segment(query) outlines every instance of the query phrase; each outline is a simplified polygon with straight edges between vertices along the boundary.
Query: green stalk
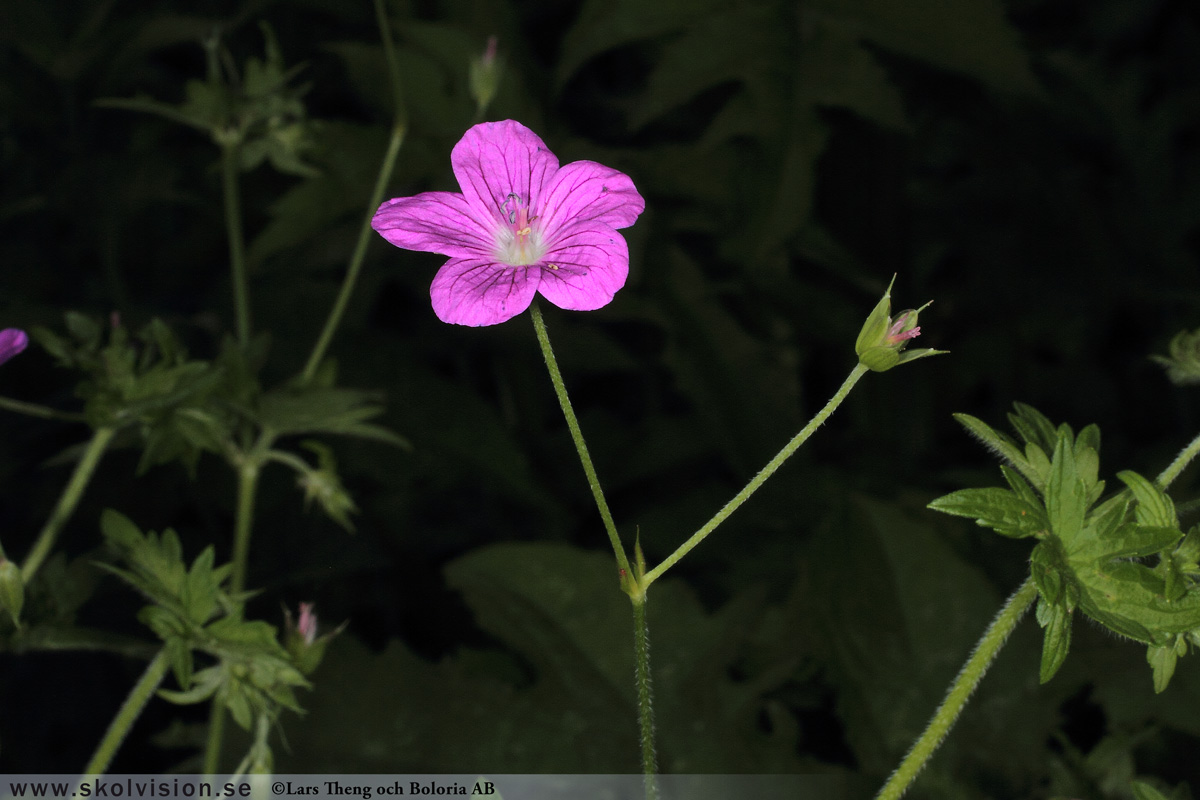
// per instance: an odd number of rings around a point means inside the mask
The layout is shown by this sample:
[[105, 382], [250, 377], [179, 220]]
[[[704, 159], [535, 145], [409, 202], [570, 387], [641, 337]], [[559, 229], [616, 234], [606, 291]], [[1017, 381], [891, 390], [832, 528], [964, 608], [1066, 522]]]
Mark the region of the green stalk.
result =
[[398, 124], [393, 130], [368, 206], [367, 211], [338, 296], [302, 373], [301, 382], [306, 384], [311, 382], [332, 341], [334, 335], [341, 321], [357, 281], [373, 231], [371, 224], [375, 212], [380, 204], [390, 178], [406, 132], [404, 127]]
[[245, 257], [245, 247], [240, 205], [239, 181], [240, 163], [240, 147], [235, 142], [222, 145], [222, 178], [226, 226], [229, 247], [237, 336], [239, 343], [245, 346], [249, 343], [251, 327]]
[[646, 800], [657, 800], [658, 794], [655, 735], [652, 702], [652, 681], [650, 669], [649, 636], [646, 613], [646, 596], [644, 591], [631, 596], [633, 606], [636, 666], [636, 681], [639, 728], [645, 794]]
[[857, 382], [869, 369], [861, 364], [857, 364], [831, 399], [805, 426], [752, 480], [711, 519], [662, 562], [645, 574], [642, 584], [643, 589], [650, 585], [709, 535], [759, 488], [832, 414], [844, 400]]
[[84, 770], [86, 776], [102, 775], [108, 768], [112, 759], [145, 706], [163, 679], [169, 667], [169, 661], [164, 647], [149, 663], [143, 674], [128, 696], [111, 723], [99, 745]]
[[339, 294], [302, 373], [301, 383], [307, 384], [311, 382], [328, 348], [344, 314], [359, 275], [372, 234], [372, 221], [388, 185], [407, 130], [406, 118], [400, 86], [399, 67], [384, 6], [381, 0], [375, 0], [376, 12], [393, 91], [395, 114], [390, 140], [378, 173], [376, 181]]
[[230, 593], [236, 597], [244, 591], [248, 560], [250, 539], [253, 525], [255, 498], [260, 467], [256, 461], [248, 460], [240, 466], [238, 474], [238, 490], [234, 537], [232, 568], [230, 582]]
[[621, 544], [617, 530], [606, 501], [579, 425], [573, 409], [560, 371], [551, 346], [545, 324], [536, 298], [531, 305], [530, 310], [535, 330], [553, 385], [596, 503], [615, 554], [619, 566], [627, 575], [632, 574], [629, 562]]
[[74, 511], [104, 452], [116, 432], [116, 428], [102, 427], [95, 430], [69, 481], [22, 567], [21, 576], [24, 584], [28, 585], [42, 563], [49, 554], [59, 533]]
[[[248, 456], [238, 467], [238, 489], [234, 536], [232, 567], [230, 579], [230, 593], [236, 601], [245, 589], [250, 539], [253, 526], [254, 509], [259, 471], [258, 461]], [[216, 774], [218, 766], [225, 722], [225, 708], [219, 698], [213, 698], [204, 761], [203, 773], [208, 776]]]
[[1157, 484], [1164, 489], [1173, 481], [1200, 452], [1200, 434], [1179, 453], [1176, 458], [1156, 479]]
[[218, 699], [214, 698], [211, 706], [203, 769], [203, 775], [207, 778], [216, 774], [218, 766], [225, 723], [225, 708]]
[[17, 400], [5, 397], [0, 397], [0, 409], [7, 410], [39, 418], [73, 422], [83, 422], [87, 419], [84, 414], [76, 412], [66, 412], [37, 404]]
[[946, 736], [999, 651], [1022, 617], [1037, 597], [1037, 587], [1029, 577], [1010, 597], [983, 635], [951, 686], [944, 701], [937, 710], [920, 737], [877, 795], [875, 800], [898, 800], [904, 793]]

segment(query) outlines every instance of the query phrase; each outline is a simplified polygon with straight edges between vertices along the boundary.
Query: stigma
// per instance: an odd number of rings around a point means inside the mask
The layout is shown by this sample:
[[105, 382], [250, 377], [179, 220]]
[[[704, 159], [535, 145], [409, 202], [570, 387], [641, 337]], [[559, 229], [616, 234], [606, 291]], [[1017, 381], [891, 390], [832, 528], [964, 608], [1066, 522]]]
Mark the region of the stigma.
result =
[[530, 216], [528, 206], [517, 193], [510, 193], [505, 199], [501, 209], [507, 224], [502, 223], [497, 232], [495, 254], [498, 259], [509, 266], [527, 266], [539, 263], [546, 252], [541, 240], [540, 231], [534, 229], [533, 223], [537, 220], [537, 216]]

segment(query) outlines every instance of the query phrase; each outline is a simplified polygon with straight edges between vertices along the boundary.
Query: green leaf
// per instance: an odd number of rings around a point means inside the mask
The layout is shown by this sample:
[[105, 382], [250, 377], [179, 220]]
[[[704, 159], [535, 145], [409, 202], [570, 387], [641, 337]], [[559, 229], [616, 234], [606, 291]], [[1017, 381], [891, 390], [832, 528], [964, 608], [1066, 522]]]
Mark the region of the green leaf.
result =
[[1174, 643], [1159, 646], [1151, 645], [1147, 648], [1146, 658], [1152, 669], [1154, 689], [1155, 693], [1161, 693], [1166, 689], [1175, 670], [1178, 657], [1174, 644]]
[[817, 105], [846, 108], [884, 127], [904, 132], [909, 130], [900, 93], [876, 58], [852, 32], [825, 17], [816, 17], [801, 47], [797, 67], [797, 85], [801, 97]]
[[1045, 630], [1039, 677], [1040, 684], [1047, 683], [1057, 672], [1065, 660], [1069, 650], [1071, 639], [1072, 614], [1064, 607], [1059, 605], [1051, 605], [1042, 600], [1038, 604], [1038, 622]]
[[1035, 547], [1031, 554], [1031, 574], [1038, 588], [1040, 596], [1048, 603], [1056, 605], [1063, 605], [1070, 611], [1073, 607], [1073, 597], [1063, 595], [1064, 589], [1071, 584], [1070, 572], [1066, 560], [1061, 552], [1061, 545], [1056, 539], [1047, 539]]
[[1008, 436], [995, 430], [981, 420], [968, 414], [956, 413], [953, 417], [990, 450], [1013, 465], [1039, 491], [1043, 489], [1045, 481], [1041, 474], [1029, 464], [1019, 445]]
[[[1069, 554], [1083, 525], [1087, 508], [1087, 490], [1077, 471], [1073, 448], [1066, 434], [1060, 431], [1046, 485], [1046, 509], [1052, 531], [1063, 543]], [[1036, 448], [1031, 443], [1028, 448]]]
[[1159, 527], [1177, 527], [1178, 521], [1173, 502], [1169, 496], [1155, 484], [1135, 472], [1126, 470], [1117, 474], [1118, 478], [1128, 486], [1139, 504], [1135, 507], [1136, 520], [1143, 525]]
[[101, 513], [100, 525], [102, 533], [106, 539], [118, 549], [122, 551], [133, 551], [145, 542], [142, 534], [135, 524], [126, 516], [112, 509], [106, 509]]
[[1176, 527], [1156, 527], [1130, 524], [1119, 529], [1113, 537], [1099, 543], [1104, 551], [1103, 559], [1139, 558], [1162, 552], [1175, 544], [1184, 535]]
[[884, 48], [918, 59], [939, 67], [971, 76], [998, 90], [1019, 94], [1032, 95], [1040, 93], [1040, 84], [1031, 69], [1017, 30], [1007, 22], [1005, 6], [998, 0], [852, 0], [816, 0], [805, 9], [830, 17]]
[[1044, 451], [1053, 451], [1057, 444], [1058, 432], [1051, 422], [1035, 408], [1024, 403], [1014, 402], [1015, 411], [1009, 413], [1007, 417], [1010, 423], [1027, 444], [1031, 443], [1036, 445]]
[[561, 54], [555, 74], [555, 84], [561, 89], [580, 66], [593, 57], [609, 49], [637, 41], [684, 29], [688, 25], [728, 6], [718, 0], [658, 0], [652, 3], [639, 0], [588, 0], [563, 38], [560, 49]]
[[1081, 608], [1085, 613], [1116, 632], [1147, 644], [1163, 644], [1168, 638], [1200, 627], [1200, 589], [1194, 589], [1177, 600], [1167, 600], [1164, 581], [1151, 568], [1136, 562], [1118, 561], [1075, 570], [1081, 589]]
[[635, 105], [630, 116], [630, 125], [637, 129], [684, 104], [704, 91], [729, 83], [744, 81], [768, 70], [789, 51], [789, 32], [782, 22], [778, 8], [772, 4], [742, 3], [727, 5], [716, 11], [693, 20], [686, 29], [664, 46], [648, 78], [646, 90]]
[[259, 422], [279, 435], [305, 434], [321, 432], [348, 435], [378, 440], [408, 449], [412, 446], [406, 440], [382, 427], [364, 422], [383, 413], [376, 393], [337, 388], [311, 387], [303, 389], [279, 389], [263, 395], [259, 407]]
[[990, 528], [1003, 535], [1012, 538], [1021, 538], [1044, 534], [1048, 526], [1046, 514], [1040, 504], [1032, 505], [1011, 491], [999, 488], [962, 489], [932, 501], [927, 507], [948, 514], [975, 519], [978, 525]]
[[1164, 794], [1147, 782], [1134, 780], [1129, 786], [1133, 794], [1134, 800], [1174, 800]]

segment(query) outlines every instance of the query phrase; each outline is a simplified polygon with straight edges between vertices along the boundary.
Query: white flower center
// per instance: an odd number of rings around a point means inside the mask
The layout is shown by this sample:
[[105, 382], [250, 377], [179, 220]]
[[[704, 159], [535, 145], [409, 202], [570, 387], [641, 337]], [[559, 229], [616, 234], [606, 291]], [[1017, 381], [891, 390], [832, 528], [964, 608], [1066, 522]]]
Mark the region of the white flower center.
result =
[[528, 217], [528, 208], [516, 193], [508, 195], [503, 206], [509, 224], [501, 226], [497, 231], [495, 256], [502, 262], [510, 266], [527, 266], [539, 263], [545, 254], [545, 247], [542, 241], [540, 230], [533, 225], [537, 217]]

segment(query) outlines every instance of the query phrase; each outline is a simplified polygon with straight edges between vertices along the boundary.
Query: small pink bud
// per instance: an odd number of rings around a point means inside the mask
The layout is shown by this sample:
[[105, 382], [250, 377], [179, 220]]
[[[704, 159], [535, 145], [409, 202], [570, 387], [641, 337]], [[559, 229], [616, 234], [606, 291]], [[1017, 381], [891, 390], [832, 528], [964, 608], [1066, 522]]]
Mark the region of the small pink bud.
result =
[[318, 626], [318, 620], [317, 616], [314, 612], [314, 604], [301, 602], [299, 608], [299, 618], [297, 626], [297, 630], [307, 645], [312, 645], [316, 638]]

